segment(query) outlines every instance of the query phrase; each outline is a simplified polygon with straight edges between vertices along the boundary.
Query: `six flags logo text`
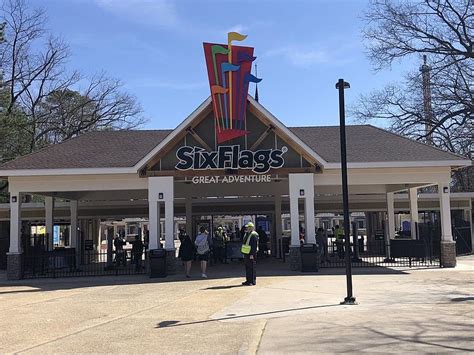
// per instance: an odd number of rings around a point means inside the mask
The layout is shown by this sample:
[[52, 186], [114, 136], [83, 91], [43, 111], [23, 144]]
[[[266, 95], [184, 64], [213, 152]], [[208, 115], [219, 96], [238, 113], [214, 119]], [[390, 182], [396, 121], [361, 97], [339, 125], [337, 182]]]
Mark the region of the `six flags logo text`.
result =
[[183, 146], [176, 151], [176, 157], [180, 160], [175, 167], [179, 170], [206, 170], [229, 169], [249, 169], [258, 174], [262, 174], [266, 173], [271, 169], [281, 168], [284, 164], [284, 160], [283, 155], [289, 150], [285, 145], [280, 149], [265, 149], [254, 151], [244, 150], [240, 150], [240, 146], [235, 145], [233, 146], [220, 146], [217, 151], [213, 151], [209, 152], [204, 149], [199, 147]]

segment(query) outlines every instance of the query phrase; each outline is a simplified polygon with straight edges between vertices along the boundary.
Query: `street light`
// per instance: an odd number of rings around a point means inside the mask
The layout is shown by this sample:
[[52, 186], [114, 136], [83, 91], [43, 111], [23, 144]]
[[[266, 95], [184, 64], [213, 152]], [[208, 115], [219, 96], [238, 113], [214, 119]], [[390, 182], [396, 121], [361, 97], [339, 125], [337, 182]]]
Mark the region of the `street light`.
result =
[[345, 114], [344, 89], [350, 88], [350, 84], [342, 79], [339, 79], [336, 84], [336, 88], [339, 92], [339, 103], [340, 125], [340, 140], [341, 162], [342, 181], [343, 199], [344, 230], [345, 238], [345, 255], [346, 273], [347, 295], [341, 304], [345, 304], [352, 305], [356, 304], [356, 300], [353, 296], [352, 283], [352, 274], [350, 252], [350, 231], [349, 210], [348, 193], [347, 170], [346, 134], [345, 133]]

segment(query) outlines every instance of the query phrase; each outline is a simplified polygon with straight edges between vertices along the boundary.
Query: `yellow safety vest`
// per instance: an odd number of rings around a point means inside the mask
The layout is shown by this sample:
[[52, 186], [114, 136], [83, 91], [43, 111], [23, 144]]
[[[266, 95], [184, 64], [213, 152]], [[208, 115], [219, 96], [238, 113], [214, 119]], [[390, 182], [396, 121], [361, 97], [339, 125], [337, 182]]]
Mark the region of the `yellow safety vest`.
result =
[[253, 231], [249, 234], [248, 234], [241, 247], [241, 252], [246, 255], [250, 254], [251, 250], [251, 246], [249, 244], [252, 234], [253, 235], [258, 237], [258, 233], [254, 231]]

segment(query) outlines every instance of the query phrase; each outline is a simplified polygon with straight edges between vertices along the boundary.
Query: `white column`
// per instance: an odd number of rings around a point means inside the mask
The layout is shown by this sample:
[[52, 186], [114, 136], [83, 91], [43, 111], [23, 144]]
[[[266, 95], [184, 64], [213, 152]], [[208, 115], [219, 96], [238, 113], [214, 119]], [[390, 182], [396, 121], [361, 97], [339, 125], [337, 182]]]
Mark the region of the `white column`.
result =
[[299, 222], [298, 199], [304, 199], [305, 213], [305, 224], [306, 242], [311, 243], [315, 243], [314, 206], [314, 176], [310, 173], [304, 173], [300, 174], [289, 174], [290, 211], [291, 215], [291, 229], [292, 233], [291, 238], [291, 246], [299, 246]]
[[22, 252], [21, 247], [21, 195], [15, 192], [11, 192], [10, 195], [10, 243], [9, 252], [13, 254], [17, 254]]
[[280, 241], [282, 237], [282, 229], [281, 206], [281, 197], [280, 193], [276, 192], [274, 198], [275, 214], [274, 212], [275, 228], [274, 230], [275, 234], [275, 239], [273, 243], [272, 241], [272, 254], [278, 256], [279, 256]]
[[189, 197], [186, 197], [185, 205], [186, 221], [186, 233], [190, 236], [192, 236], [192, 200], [191, 196], [187, 196]]
[[395, 228], [395, 221], [394, 200], [394, 194], [393, 192], [389, 192], [386, 196], [387, 210], [387, 214], [388, 230], [387, 228], [389, 238], [394, 240], [396, 231]]
[[150, 249], [158, 248], [159, 228], [159, 217], [158, 202], [165, 205], [165, 248], [170, 250], [174, 249], [174, 181], [172, 176], [166, 176], [162, 177], [152, 177], [148, 178], [148, 193], [149, 209]]
[[306, 236], [306, 242], [312, 244], [316, 244], [315, 228], [314, 197], [314, 185], [315, 184], [311, 183], [307, 190], [305, 188], [305, 214]]
[[149, 232], [149, 248], [150, 250], [157, 249], [159, 244], [158, 238], [159, 238], [158, 232], [159, 230], [159, 219], [158, 202], [149, 200], [149, 228], [148, 226]]
[[408, 188], [409, 194], [410, 215], [411, 217], [411, 235], [412, 239], [416, 239], [416, 225], [418, 222], [418, 209], [417, 192], [417, 188], [410, 188], [409, 190]]
[[442, 237], [441, 235], [442, 241], [449, 242], [453, 241], [451, 225], [450, 197], [450, 188], [448, 183], [438, 183], [438, 191], [440, 203], [441, 228]]
[[45, 202], [45, 221], [46, 233], [49, 235], [48, 250], [53, 250], [54, 244], [53, 246], [54, 232], [54, 197], [48, 196], [44, 196]]
[[474, 228], [473, 223], [472, 210], [473, 206], [472, 204], [472, 200], [469, 200], [469, 208], [466, 212], [468, 213], [468, 218], [465, 220], [468, 220], [470, 224], [471, 230], [471, 242], [472, 250], [474, 250]]
[[72, 248], [77, 248], [78, 246], [77, 240], [78, 230], [78, 201], [76, 200], [71, 200], [70, 203], [70, 237], [69, 246]]
[[281, 209], [281, 196], [282, 195], [279, 194], [275, 195], [275, 233], [277, 240], [281, 238], [282, 236], [282, 228]]
[[175, 250], [174, 241], [175, 230], [174, 217], [174, 197], [172, 194], [171, 197], [166, 198], [165, 203], [165, 229], [165, 248], [168, 250]]
[[290, 194], [290, 214], [291, 234], [291, 238], [290, 245], [293, 246], [298, 246], [300, 245], [299, 238], [299, 219], [298, 198], [296, 197], [292, 197]]

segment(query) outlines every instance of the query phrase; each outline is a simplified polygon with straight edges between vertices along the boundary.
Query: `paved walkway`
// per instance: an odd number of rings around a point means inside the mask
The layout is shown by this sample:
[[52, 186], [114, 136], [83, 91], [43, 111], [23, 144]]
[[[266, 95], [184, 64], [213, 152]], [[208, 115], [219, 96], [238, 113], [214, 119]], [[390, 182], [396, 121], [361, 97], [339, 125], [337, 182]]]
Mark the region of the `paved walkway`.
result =
[[359, 306], [339, 306], [345, 294], [345, 277], [342, 270], [329, 270], [316, 274], [290, 273], [283, 264], [260, 265], [260, 276], [256, 287], [240, 287], [241, 264], [211, 268], [208, 280], [194, 279], [186, 280], [179, 274], [165, 280], [149, 279], [143, 276], [129, 277], [103, 277], [9, 282], [0, 280], [0, 352], [73, 352], [236, 353], [255, 353], [259, 354], [333, 352], [474, 352], [474, 256], [460, 258], [457, 269], [355, 269], [354, 290]]

